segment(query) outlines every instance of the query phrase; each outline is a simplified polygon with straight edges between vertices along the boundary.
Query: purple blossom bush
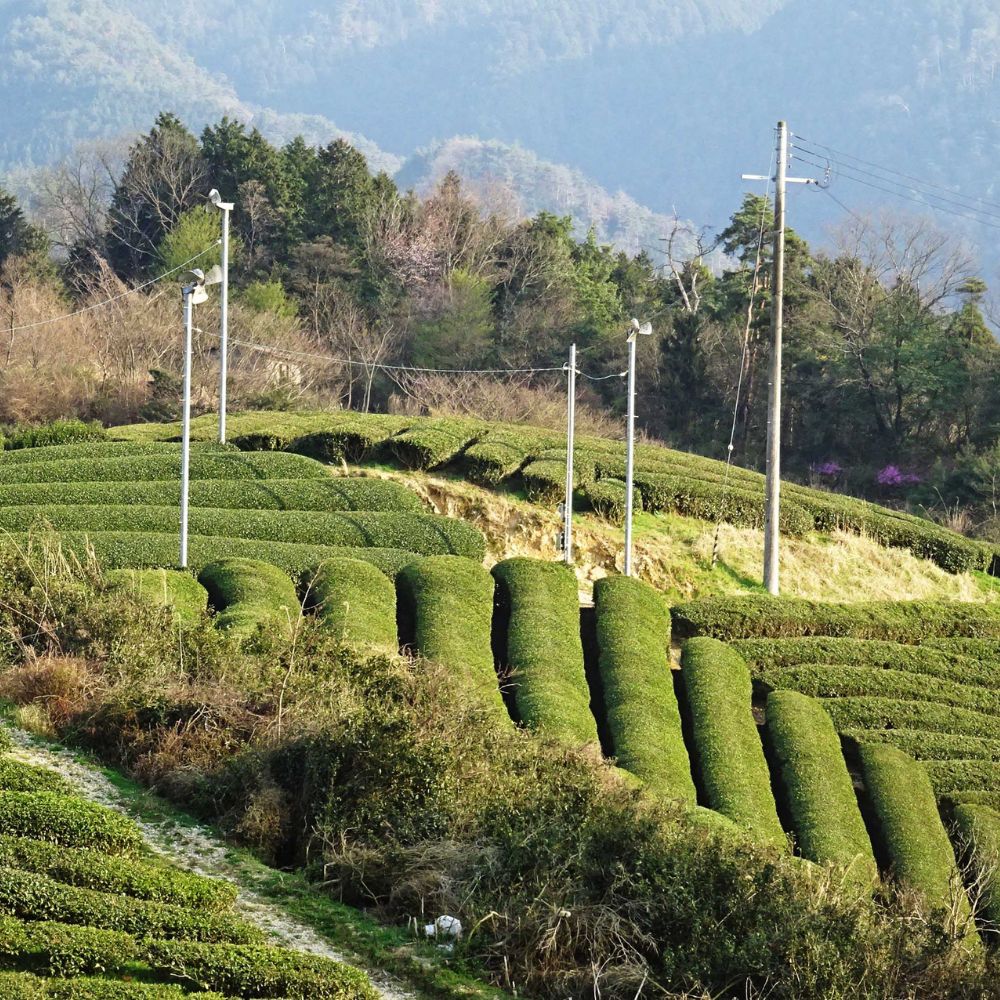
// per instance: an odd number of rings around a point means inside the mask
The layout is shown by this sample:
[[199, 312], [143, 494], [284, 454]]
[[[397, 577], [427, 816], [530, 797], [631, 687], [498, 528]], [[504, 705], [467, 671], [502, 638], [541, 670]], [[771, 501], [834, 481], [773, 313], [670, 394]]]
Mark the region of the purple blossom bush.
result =
[[916, 485], [922, 482], [922, 477], [915, 473], [905, 471], [893, 464], [886, 466], [877, 473], [876, 480], [879, 485], [891, 487], [900, 487]]
[[810, 466], [810, 470], [813, 474], [830, 478], [836, 478], [843, 472], [843, 468], [836, 461], [828, 461], [820, 463], [814, 464]]

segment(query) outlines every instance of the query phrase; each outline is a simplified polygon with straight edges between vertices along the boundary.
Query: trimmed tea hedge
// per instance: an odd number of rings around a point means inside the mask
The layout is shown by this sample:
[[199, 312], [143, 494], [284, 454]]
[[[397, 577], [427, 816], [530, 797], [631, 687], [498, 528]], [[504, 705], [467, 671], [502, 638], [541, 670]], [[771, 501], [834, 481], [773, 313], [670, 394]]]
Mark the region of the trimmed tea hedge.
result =
[[175, 941], [152, 941], [147, 946], [147, 959], [152, 966], [173, 976], [229, 995], [282, 998], [289, 1000], [377, 1000], [379, 995], [364, 972], [321, 956], [307, 955], [275, 947], [253, 946], [226, 947]]
[[0, 792], [30, 792], [41, 791], [67, 793], [71, 790], [70, 784], [56, 772], [50, 769], [23, 762], [3, 755], [0, 759]]
[[598, 741], [596, 725], [590, 706], [590, 694], [586, 678], [580, 628], [579, 599], [575, 574], [564, 565], [518, 556], [499, 563], [491, 570], [497, 583], [497, 598], [501, 616], [507, 624], [503, 664], [512, 674], [512, 682], [517, 713], [522, 723], [562, 742], [577, 745]]
[[129, 570], [112, 571], [106, 575], [111, 587], [124, 590], [146, 601], [173, 609], [181, 620], [192, 623], [197, 621], [207, 611], [208, 595], [204, 587], [188, 572], [163, 569]]
[[107, 440], [107, 433], [97, 420], [86, 422], [76, 419], [59, 419], [43, 425], [19, 425], [10, 430], [2, 440], [4, 450], [12, 450], [64, 445], [70, 443], [93, 442]]
[[92, 926], [139, 935], [189, 939], [210, 942], [255, 943], [264, 939], [263, 932], [242, 920], [228, 915], [203, 912], [186, 907], [134, 898], [67, 885], [41, 874], [3, 867], [0, 871], [0, 911], [28, 920], [54, 920], [64, 923]]
[[[462, 520], [435, 515], [386, 512], [332, 513], [196, 508], [189, 511], [189, 532], [195, 535], [342, 547], [396, 548], [427, 555], [457, 554], [481, 561], [485, 556], [485, 539], [478, 529]], [[72, 531], [164, 533], [178, 529], [179, 508], [163, 506], [50, 506], [0, 506], [0, 532], [18, 533], [45, 525], [57, 531]]]
[[683, 637], [706, 635], [721, 639], [770, 638], [823, 635], [908, 642], [915, 638], [960, 636], [981, 637], [1000, 637], [1000, 606], [954, 602], [912, 601], [898, 602], [884, 601], [832, 604], [798, 599], [763, 596], [713, 598], [680, 604], [672, 609], [674, 632]]
[[[85, 443], [58, 445], [41, 448], [30, 448], [16, 451], [0, 452], [0, 467], [6, 468], [16, 465], [60, 460], [107, 459], [146, 456], [176, 456], [179, 462], [180, 445], [160, 442], [149, 443], [104, 441], [99, 443]], [[192, 450], [224, 452], [235, 450], [217, 443], [199, 442], [192, 444]]]
[[597, 580], [594, 589], [599, 670], [611, 750], [619, 766], [639, 776], [654, 793], [696, 804], [696, 792], [682, 733], [681, 721], [669, 660], [670, 614], [659, 593], [647, 584], [632, 578], [617, 576]]
[[[117, 981], [99, 977], [93, 978], [55, 979], [40, 978], [28, 973], [0, 972], [0, 995], [6, 1000], [185, 1000], [191, 996], [179, 986], [163, 984], [145, 984], [132, 981]], [[219, 993], [198, 992], [198, 1000], [226, 1000]]]
[[683, 649], [681, 678], [691, 723], [693, 757], [705, 804], [726, 816], [759, 840], [787, 849], [787, 840], [778, 818], [767, 765], [751, 709], [752, 684], [749, 669], [736, 652], [717, 640], [698, 637], [687, 642]]
[[310, 589], [310, 603], [326, 625], [346, 644], [383, 649], [394, 653], [398, 651], [396, 600], [396, 590], [392, 581], [374, 565], [355, 559], [330, 559], [321, 565], [312, 579]]
[[399, 417], [377, 414], [352, 414], [353, 419], [349, 417], [329, 429], [316, 431], [298, 437], [290, 444], [293, 450], [325, 462], [338, 463], [343, 462], [358, 463], [372, 457], [383, 448], [391, 437], [415, 423], [414, 418]]
[[780, 691], [769, 694], [766, 711], [768, 733], [780, 774], [780, 778], [799, 849], [803, 856], [815, 862], [832, 862], [850, 869], [852, 879], [863, 885], [870, 885], [879, 879], [875, 858], [833, 723], [818, 701], [792, 691]]
[[784, 639], [737, 640], [731, 644], [747, 661], [755, 675], [771, 668], [793, 667], [809, 664], [837, 664], [903, 671], [934, 676], [1000, 690], [1000, 661], [982, 662], [975, 658], [924, 645], [916, 646], [877, 640], [819, 637]]
[[868, 729], [907, 729], [990, 738], [996, 738], [998, 728], [997, 717], [938, 703], [871, 697], [844, 697], [825, 700], [824, 706], [833, 719], [839, 732], [855, 728]]
[[957, 804], [954, 810], [955, 827], [962, 848], [967, 851], [972, 865], [972, 875], [982, 888], [982, 895], [979, 902], [980, 914], [991, 927], [993, 938], [1000, 927], [1000, 849], [1000, 813], [985, 806], [968, 803]]
[[[586, 484], [582, 490], [583, 496], [596, 514], [616, 524], [623, 523], [626, 512], [626, 483], [620, 480], [608, 478]], [[633, 511], [638, 512], [643, 509], [643, 498], [637, 488], [633, 485]]]
[[210, 603], [216, 612], [215, 625], [240, 637], [248, 637], [260, 629], [270, 626], [282, 632], [288, 632], [300, 615], [300, 606], [295, 586], [287, 574], [277, 567], [257, 560], [227, 559], [208, 565], [199, 576], [199, 581], [207, 590]]
[[134, 823], [110, 809], [56, 792], [2, 792], [0, 796], [0, 831], [7, 835], [20, 836], [46, 841], [69, 847], [91, 848], [109, 854], [128, 854], [137, 851], [142, 843], [142, 837]]
[[[148, 456], [77, 460], [69, 459], [0, 465], [0, 484], [28, 483], [101, 482], [145, 481], [167, 479], [180, 476], [180, 460], [178, 455]], [[329, 473], [322, 465], [304, 456], [281, 453], [248, 454], [233, 452], [196, 451], [191, 454], [190, 473], [192, 479], [260, 480], [265, 479], [326, 479]]]
[[919, 760], [960, 760], [965, 759], [989, 761], [1000, 763], [1000, 739], [905, 729], [868, 730], [859, 728], [849, 728], [841, 731], [841, 736], [856, 743], [876, 742], [889, 744]]
[[967, 791], [1000, 791], [1000, 769], [993, 761], [977, 759], [957, 759], [953, 760], [928, 760], [923, 763], [935, 792], [940, 797]]
[[923, 640], [921, 644], [923, 648], [934, 649], [950, 655], [960, 655], [985, 660], [1000, 662], [1000, 639], [957, 637], [947, 638], [930, 638]]
[[434, 469], [454, 460], [484, 427], [481, 423], [455, 418], [430, 418], [414, 424], [407, 429], [389, 439], [387, 444], [401, 464], [410, 469]]
[[816, 697], [828, 698], [851, 697], [875, 697], [936, 702], [987, 714], [1000, 715], [1000, 691], [957, 683], [937, 677], [913, 674], [894, 670], [832, 665], [806, 665], [798, 667], [766, 669], [759, 674], [761, 681], [772, 688], [792, 690]]
[[418, 560], [403, 569], [397, 579], [400, 607], [413, 636], [416, 649], [427, 658], [441, 663], [462, 676], [464, 684], [479, 695], [482, 705], [504, 717], [506, 712], [500, 693], [491, 642], [495, 584], [493, 577], [480, 563], [454, 556], [436, 556]]
[[[331, 558], [354, 558], [369, 562], [394, 579], [399, 570], [415, 558], [413, 553], [399, 549], [337, 547], [193, 535], [189, 541], [189, 566], [196, 570], [221, 559], [234, 558], [258, 559], [297, 575]], [[92, 552], [104, 568], [151, 568], [177, 565], [179, 557], [177, 533], [101, 532], [76, 533], [66, 532], [57, 536], [62, 550], [84, 559]], [[0, 548], [7, 542], [29, 548], [46, 536], [35, 533], [14, 533], [10, 536], [0, 536]]]
[[228, 909], [236, 899], [236, 887], [227, 881], [208, 878], [175, 869], [108, 855], [100, 851], [83, 848], [70, 848], [49, 842], [22, 837], [0, 835], [0, 866], [42, 874], [65, 884], [142, 899], [213, 911]]
[[21, 968], [56, 976], [74, 977], [87, 974], [118, 972], [138, 960], [140, 953], [134, 937], [123, 932], [47, 921], [24, 921], [8, 916], [0, 916], [0, 962], [16, 965]]
[[490, 487], [497, 485], [517, 472], [534, 457], [547, 448], [555, 447], [558, 442], [557, 435], [519, 427], [515, 428], [500, 428], [489, 431], [466, 449], [462, 457], [468, 478], [475, 483]]
[[[551, 459], [539, 459], [532, 462], [521, 471], [527, 498], [533, 503], [549, 506], [565, 499], [566, 471], [565, 460]], [[580, 477], [579, 471], [574, 469], [574, 487], [578, 487], [591, 480]]]
[[[275, 510], [336, 512], [389, 511], [420, 514], [426, 511], [423, 501], [401, 484], [372, 478], [332, 476], [326, 479], [206, 480], [193, 480], [190, 485], [189, 499], [191, 507], [254, 510]], [[179, 506], [181, 490], [179, 478], [168, 480], [126, 482], [21, 484], [0, 486], [0, 506], [47, 505], [86, 505]]]
[[921, 893], [932, 908], [949, 908], [956, 902], [960, 920], [967, 925], [966, 935], [969, 941], [978, 940], [971, 917], [971, 908], [961, 882], [953, 850], [939, 815], [933, 789], [923, 766], [899, 750], [883, 745], [864, 745], [859, 749], [867, 794], [878, 829], [880, 842], [891, 871], [898, 880]]

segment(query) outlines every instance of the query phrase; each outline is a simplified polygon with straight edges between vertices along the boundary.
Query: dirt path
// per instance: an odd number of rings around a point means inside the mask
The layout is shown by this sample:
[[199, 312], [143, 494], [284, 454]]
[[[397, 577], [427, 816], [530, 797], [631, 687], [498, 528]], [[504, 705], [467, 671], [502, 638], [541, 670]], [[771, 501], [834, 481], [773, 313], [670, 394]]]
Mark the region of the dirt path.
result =
[[[359, 966], [357, 961], [340, 953], [312, 928], [267, 899], [254, 889], [251, 876], [234, 860], [227, 845], [204, 828], [170, 819], [168, 809], [163, 820], [138, 816], [134, 806], [99, 769], [81, 762], [72, 751], [46, 746], [22, 730], [7, 726], [7, 731], [15, 744], [14, 757], [51, 768], [67, 779], [87, 798], [129, 816], [141, 829], [151, 849], [167, 857], [180, 868], [202, 875], [226, 879], [238, 885], [238, 896], [235, 906], [240, 915], [263, 929], [276, 944]], [[384, 1000], [415, 1000], [415, 996], [397, 981], [379, 971], [365, 968]]]

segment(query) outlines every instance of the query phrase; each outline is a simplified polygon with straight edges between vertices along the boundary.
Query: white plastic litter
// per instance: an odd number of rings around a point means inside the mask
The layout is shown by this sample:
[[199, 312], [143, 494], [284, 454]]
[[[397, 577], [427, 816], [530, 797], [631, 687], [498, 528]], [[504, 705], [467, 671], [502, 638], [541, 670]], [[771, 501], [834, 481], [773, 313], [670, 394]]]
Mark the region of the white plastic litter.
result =
[[457, 918], [447, 915], [441, 915], [434, 922], [426, 925], [424, 929], [427, 937], [442, 937], [456, 939], [461, 938], [463, 931], [461, 921]]

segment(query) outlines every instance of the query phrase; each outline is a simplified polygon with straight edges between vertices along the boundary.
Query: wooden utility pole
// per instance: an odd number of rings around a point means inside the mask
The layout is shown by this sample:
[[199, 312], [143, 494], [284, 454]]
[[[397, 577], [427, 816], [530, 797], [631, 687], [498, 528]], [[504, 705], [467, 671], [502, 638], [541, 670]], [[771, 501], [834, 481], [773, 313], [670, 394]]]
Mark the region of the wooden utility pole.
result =
[[786, 216], [786, 188], [788, 183], [819, 184], [813, 179], [787, 176], [789, 147], [787, 123], [780, 120], [777, 125], [776, 170], [773, 178], [757, 175], [743, 175], [743, 180], [774, 180], [775, 229], [773, 234], [772, 323], [772, 340], [769, 364], [769, 378], [765, 498], [764, 585], [771, 595], [779, 595], [780, 462], [781, 446], [781, 409], [784, 267]]

